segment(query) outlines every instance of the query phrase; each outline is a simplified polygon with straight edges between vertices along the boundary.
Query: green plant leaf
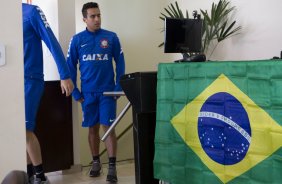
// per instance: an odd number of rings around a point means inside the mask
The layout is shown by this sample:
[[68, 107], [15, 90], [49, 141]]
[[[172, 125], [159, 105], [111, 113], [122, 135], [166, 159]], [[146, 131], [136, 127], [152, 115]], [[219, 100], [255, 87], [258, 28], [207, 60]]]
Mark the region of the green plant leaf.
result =
[[[171, 11], [166, 8], [165, 7], [165, 11], [168, 13], [169, 17], [174, 18], [175, 16]], [[169, 6], [169, 8], [170, 8], [170, 7]]]
[[186, 17], [188, 20], [189, 17], [188, 10], [186, 10]]
[[236, 22], [237, 21], [233, 21], [231, 25], [229, 25], [229, 26], [226, 30], [222, 30], [222, 34], [220, 36], [219, 34], [218, 41], [219, 42], [220, 42], [230, 37], [231, 36], [233, 36], [235, 32], [236, 32], [241, 29], [241, 26], [235, 27], [237, 28], [232, 29], [234, 26]]
[[163, 42], [157, 47], [163, 47], [164, 46], [164, 42]]
[[[177, 2], [175, 2], [177, 11], [178, 12], [180, 17], [184, 18], [184, 16], [181, 9], [179, 7]], [[188, 12], [186, 10], [186, 15], [188, 15]]]
[[208, 24], [209, 26], [211, 23], [211, 21], [209, 16], [206, 10], [205, 11], [201, 10], [200, 10], [202, 14], [204, 17], [204, 22]]
[[176, 9], [172, 3], [170, 7], [171, 13], [172, 11], [175, 16], [175, 18], [181, 18], [181, 14], [180, 16], [181, 12], [180, 14]]
[[218, 0], [220, 1], [216, 4], [217, 3], [212, 3], [212, 8], [211, 6], [210, 14], [208, 14], [207, 10], [201, 10], [201, 12], [204, 18], [203, 31], [203, 41], [202, 45], [203, 49], [202, 48], [203, 52], [206, 52], [212, 40], [217, 40], [218, 43], [236, 34], [241, 28], [240, 26], [233, 28], [236, 26], [234, 26], [236, 21], [234, 21], [228, 26], [227, 26], [230, 21], [228, 16], [235, 8], [234, 6], [230, 8], [230, 1], [224, 0]]

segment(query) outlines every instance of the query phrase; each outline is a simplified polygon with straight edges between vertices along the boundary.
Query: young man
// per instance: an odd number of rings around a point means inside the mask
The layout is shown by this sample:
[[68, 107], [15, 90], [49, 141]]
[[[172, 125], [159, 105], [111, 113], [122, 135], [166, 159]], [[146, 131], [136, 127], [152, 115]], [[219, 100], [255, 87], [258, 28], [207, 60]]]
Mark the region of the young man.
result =
[[[86, 30], [83, 31], [77, 34], [72, 38], [69, 48], [67, 63], [71, 72], [71, 77], [75, 85], [75, 88], [73, 92], [73, 97], [82, 104], [83, 116], [82, 126], [90, 128], [89, 129], [88, 139], [93, 158], [93, 164], [89, 174], [92, 178], [100, 175], [101, 165], [99, 155], [99, 143], [100, 145], [99, 133], [100, 123], [105, 132], [113, 122], [116, 115], [116, 98], [102, 95], [104, 91], [122, 91], [119, 82], [120, 76], [124, 74], [125, 70], [125, 64], [123, 52], [121, 48], [119, 40], [116, 34], [107, 30], [101, 29], [101, 16], [99, 7], [97, 3], [91, 2], [83, 5], [82, 12], [83, 20], [86, 24]], [[108, 170], [107, 181], [113, 182], [117, 182], [116, 169], [116, 158], [117, 142], [114, 130], [105, 141], [109, 159], [109, 166]], [[77, 70], [77, 65], [79, 62], [79, 66], [81, 75], [81, 93], [76, 86]], [[112, 58], [114, 58], [116, 71], [114, 73]]]
[[[61, 80], [61, 86], [62, 92], [69, 96], [73, 89], [73, 84], [70, 78], [70, 74], [66, 62], [65, 58], [60, 46], [51, 29], [46, 19], [44, 14], [39, 7], [23, 3], [22, 5], [23, 27], [24, 49], [24, 75], [25, 97], [25, 107], [26, 129], [27, 157], [28, 164], [27, 169], [29, 177], [31, 183], [38, 184], [45, 184], [49, 183], [45, 176], [43, 169], [40, 145], [37, 138], [34, 133], [36, 116], [42, 94], [43, 94], [44, 85], [43, 68], [43, 61], [42, 40], [44, 41], [51, 52], [57, 65]], [[33, 176], [33, 168], [35, 171], [35, 179]]]

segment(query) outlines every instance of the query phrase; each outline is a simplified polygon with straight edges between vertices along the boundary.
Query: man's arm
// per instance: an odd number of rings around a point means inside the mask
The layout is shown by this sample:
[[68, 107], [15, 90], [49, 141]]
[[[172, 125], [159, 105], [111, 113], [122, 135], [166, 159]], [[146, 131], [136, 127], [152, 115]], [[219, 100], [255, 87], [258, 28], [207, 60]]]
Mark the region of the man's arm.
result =
[[34, 28], [34, 29], [44, 42], [49, 49], [52, 54], [57, 66], [60, 75], [61, 81], [61, 89], [63, 94], [66, 94], [66, 96], [69, 96], [73, 90], [74, 87], [72, 82], [70, 79], [70, 73], [62, 50], [60, 45], [49, 25], [44, 14], [41, 9], [37, 7], [33, 14], [31, 22]]
[[122, 89], [119, 82], [120, 81], [120, 77], [125, 74], [125, 63], [123, 51], [120, 44], [118, 37], [115, 35], [114, 39], [114, 43], [113, 54], [116, 65], [116, 82], [115, 91], [122, 91]]
[[70, 78], [70, 74], [67, 66], [66, 63], [65, 57], [60, 45], [49, 25], [44, 14], [40, 8], [36, 7], [37, 8], [33, 10], [33, 15], [31, 21], [33, 27], [37, 34], [44, 42], [52, 54], [53, 57], [56, 63], [60, 76], [61, 79], [66, 79]]
[[67, 57], [67, 64], [70, 71], [71, 78], [74, 84], [74, 89], [72, 95], [76, 101], [80, 101], [81, 102], [83, 101], [81, 93], [77, 87], [77, 67], [79, 58], [76, 46], [76, 41], [73, 37], [70, 42]]

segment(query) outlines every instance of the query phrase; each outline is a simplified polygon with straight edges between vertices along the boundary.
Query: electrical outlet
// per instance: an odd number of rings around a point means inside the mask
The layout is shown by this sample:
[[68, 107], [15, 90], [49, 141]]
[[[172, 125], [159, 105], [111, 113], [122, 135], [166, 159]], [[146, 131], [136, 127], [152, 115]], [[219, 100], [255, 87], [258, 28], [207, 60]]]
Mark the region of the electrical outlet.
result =
[[5, 65], [6, 61], [4, 60], [6, 59], [5, 56], [5, 46], [4, 45], [0, 43], [0, 66], [1, 66]]

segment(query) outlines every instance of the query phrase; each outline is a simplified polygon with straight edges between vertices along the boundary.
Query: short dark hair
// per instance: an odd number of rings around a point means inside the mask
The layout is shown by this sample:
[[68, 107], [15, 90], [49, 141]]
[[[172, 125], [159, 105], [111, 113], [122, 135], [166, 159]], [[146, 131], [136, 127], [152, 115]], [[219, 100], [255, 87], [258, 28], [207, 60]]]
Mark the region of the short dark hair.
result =
[[82, 8], [82, 14], [84, 18], [87, 18], [87, 9], [94, 8], [99, 8], [99, 7], [98, 3], [92, 2], [87, 2], [89, 3], [85, 3]]

